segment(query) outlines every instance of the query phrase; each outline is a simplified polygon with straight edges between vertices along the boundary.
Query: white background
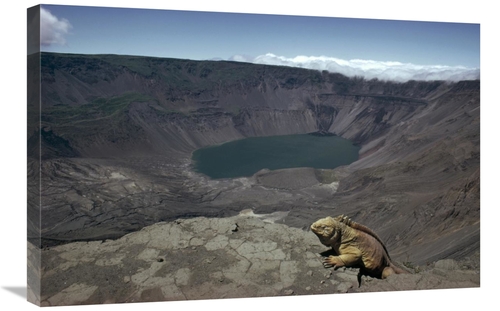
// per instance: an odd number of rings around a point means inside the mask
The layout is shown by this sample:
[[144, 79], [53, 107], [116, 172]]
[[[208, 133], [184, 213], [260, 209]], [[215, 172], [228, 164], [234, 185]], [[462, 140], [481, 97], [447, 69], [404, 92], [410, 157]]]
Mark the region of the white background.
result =
[[[81, 5], [230, 12], [238, 12], [342, 17], [481, 23], [481, 135], [482, 139], [481, 162], [482, 172], [481, 189], [481, 243], [481, 289], [438, 290], [422, 291], [289, 297], [152, 303], [66, 307], [57, 307], [57, 310], [135, 310], [142, 307], [149, 310], [182, 309], [186, 310], [211, 309], [248, 310], [258, 308], [289, 310], [340, 310], [344, 308], [359, 310], [409, 310], [424, 308], [428, 310], [470, 310], [488, 306], [496, 298], [498, 285], [494, 280], [499, 263], [495, 261], [500, 245], [496, 240], [500, 235], [496, 230], [500, 227], [497, 223], [499, 205], [494, 197], [497, 171], [495, 160], [497, 156], [495, 144], [498, 140], [495, 116], [499, 102], [495, 93], [498, 88], [495, 77], [499, 67], [496, 58], [500, 54], [497, 46], [499, 26], [493, 1], [385, 1], [321, 1], [317, 0], [297, 1], [269, 1], [256, 0], [240, 2], [223, 0], [188, 0], [165, 2], [145, 0], [137, 1], [90, 0], [86, 1], [53, 1], [46, 4]], [[1, 68], [0, 79], [1, 95], [1, 142], [0, 231], [1, 268], [0, 281], [0, 304], [3, 310], [34, 310], [39, 307], [26, 302], [26, 72], [26, 9], [40, 2], [12, 0], [2, 7]]]

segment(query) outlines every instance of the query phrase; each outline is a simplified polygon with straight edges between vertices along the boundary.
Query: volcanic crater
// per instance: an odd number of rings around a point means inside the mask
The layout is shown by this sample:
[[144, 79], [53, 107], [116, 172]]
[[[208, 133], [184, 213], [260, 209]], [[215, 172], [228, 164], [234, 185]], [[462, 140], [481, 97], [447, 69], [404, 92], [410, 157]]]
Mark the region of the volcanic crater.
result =
[[[230, 217], [248, 209], [257, 214], [275, 214], [274, 222], [306, 230], [318, 218], [343, 214], [373, 229], [384, 240], [394, 260], [424, 264], [442, 259], [459, 259], [479, 253], [480, 221], [480, 82], [410, 81], [403, 83], [347, 77], [340, 74], [295, 68], [222, 61], [204, 61], [112, 55], [85, 55], [41, 53], [28, 56], [29, 69], [28, 120], [28, 240], [37, 247], [44, 248], [76, 241], [94, 241], [118, 238], [156, 223], [196, 217]], [[350, 140], [361, 147], [358, 160], [351, 164], [333, 169], [295, 168], [271, 171], [264, 169], [249, 177], [214, 179], [192, 171], [191, 152], [203, 147], [249, 137], [300, 134], [306, 133], [334, 134]]]

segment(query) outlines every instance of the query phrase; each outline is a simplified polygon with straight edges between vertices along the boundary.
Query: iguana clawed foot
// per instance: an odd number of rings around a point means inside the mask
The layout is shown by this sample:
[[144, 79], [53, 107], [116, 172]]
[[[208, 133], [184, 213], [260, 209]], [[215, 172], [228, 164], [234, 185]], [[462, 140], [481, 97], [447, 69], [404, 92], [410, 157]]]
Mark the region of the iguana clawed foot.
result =
[[337, 256], [329, 256], [323, 260], [323, 264], [325, 268], [328, 268], [333, 267], [334, 270], [339, 269], [337, 268], [345, 266], [345, 263]]

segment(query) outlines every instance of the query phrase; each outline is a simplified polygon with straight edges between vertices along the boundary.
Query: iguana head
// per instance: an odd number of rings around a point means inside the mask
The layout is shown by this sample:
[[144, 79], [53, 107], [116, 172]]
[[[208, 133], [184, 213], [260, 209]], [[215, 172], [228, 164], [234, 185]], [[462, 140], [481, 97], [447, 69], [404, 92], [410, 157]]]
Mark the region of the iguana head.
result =
[[318, 220], [311, 225], [311, 231], [317, 235], [322, 244], [327, 245], [325, 246], [330, 246], [340, 238], [340, 231], [342, 224], [335, 218], [330, 217], [326, 217]]

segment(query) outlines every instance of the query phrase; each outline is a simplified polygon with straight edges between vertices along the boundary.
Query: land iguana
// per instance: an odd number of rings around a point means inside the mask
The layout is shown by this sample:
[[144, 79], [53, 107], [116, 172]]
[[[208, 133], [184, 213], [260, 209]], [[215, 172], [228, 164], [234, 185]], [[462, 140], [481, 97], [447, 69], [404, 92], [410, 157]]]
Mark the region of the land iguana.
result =
[[360, 287], [362, 275], [383, 279], [393, 274], [409, 273], [393, 264], [386, 248], [384, 244], [378, 236], [369, 228], [353, 221], [346, 216], [341, 215], [334, 218], [328, 217], [320, 219], [311, 225], [311, 229], [318, 237], [321, 243], [326, 246], [331, 247], [337, 256], [332, 255], [325, 258], [323, 263], [326, 268], [333, 267], [335, 270], [340, 267], [346, 267], [359, 268], [357, 279]]

